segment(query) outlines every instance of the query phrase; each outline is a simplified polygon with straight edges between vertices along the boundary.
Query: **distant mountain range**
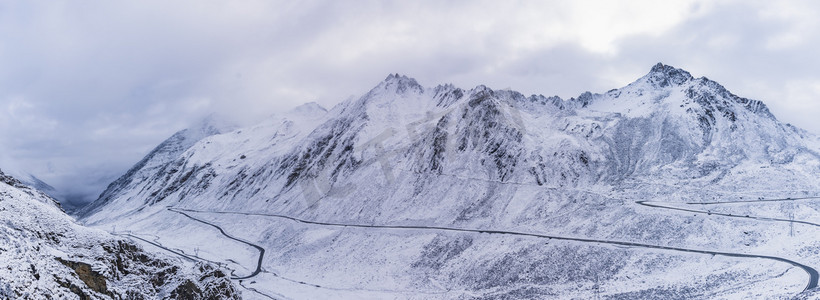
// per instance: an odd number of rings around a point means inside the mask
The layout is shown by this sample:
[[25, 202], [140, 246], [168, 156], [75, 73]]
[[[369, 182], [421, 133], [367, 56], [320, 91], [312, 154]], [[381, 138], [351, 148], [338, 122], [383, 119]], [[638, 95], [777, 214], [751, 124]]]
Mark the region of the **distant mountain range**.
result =
[[790, 222], [796, 216], [811, 217], [816, 208], [808, 202], [778, 202], [735, 205], [706, 204], [694, 207], [688, 203], [814, 197], [820, 189], [820, 143], [815, 135], [778, 121], [762, 102], [737, 96], [716, 82], [667, 65], [657, 64], [644, 76], [623, 88], [566, 99], [479, 87], [467, 90], [449, 84], [426, 88], [407, 76], [391, 75], [361, 98], [348, 100], [328, 110], [311, 103], [241, 130], [205, 124], [174, 134], [108, 187], [98, 200], [81, 210], [81, 222], [100, 228], [128, 228], [176, 248], [208, 252], [203, 258], [226, 263], [238, 273], [252, 274], [256, 297], [277, 293], [299, 297], [487, 298], [572, 297], [657, 298], [792, 296], [812, 286], [811, 267], [796, 262], [820, 263], [812, 254], [820, 250], [812, 225]]

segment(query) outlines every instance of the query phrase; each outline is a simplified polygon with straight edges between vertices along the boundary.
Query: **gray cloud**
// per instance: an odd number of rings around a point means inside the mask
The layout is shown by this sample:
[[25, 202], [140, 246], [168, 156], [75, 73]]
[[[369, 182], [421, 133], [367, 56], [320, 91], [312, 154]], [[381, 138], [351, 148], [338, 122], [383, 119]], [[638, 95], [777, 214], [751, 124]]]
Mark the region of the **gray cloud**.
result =
[[780, 119], [819, 133], [820, 125], [812, 120], [820, 111], [820, 84], [814, 52], [820, 45], [818, 5], [812, 2], [678, 1], [569, 1], [501, 1], [204, 1], [184, 0], [124, 2], [88, 1], [0, 2], [0, 167], [12, 167], [31, 172], [63, 191], [73, 201], [88, 201], [164, 138], [216, 111], [245, 124], [311, 100], [329, 107], [354, 94], [364, 93], [390, 73], [408, 74], [427, 86], [446, 82], [469, 88], [482, 83], [495, 88], [511, 88], [527, 94], [558, 95], [567, 98], [588, 91], [601, 92], [624, 85], [646, 73], [659, 60], [691, 71], [693, 75], [713, 78], [741, 96], [764, 100]]

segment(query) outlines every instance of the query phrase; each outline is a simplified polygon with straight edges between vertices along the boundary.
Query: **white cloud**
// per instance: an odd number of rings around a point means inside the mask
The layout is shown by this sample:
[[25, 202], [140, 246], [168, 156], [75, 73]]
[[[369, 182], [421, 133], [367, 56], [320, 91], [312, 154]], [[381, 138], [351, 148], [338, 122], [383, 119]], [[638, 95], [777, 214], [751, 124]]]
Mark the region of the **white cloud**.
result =
[[423, 84], [451, 83], [468, 88], [478, 84], [565, 97], [619, 87], [646, 73], [659, 60], [713, 78], [742, 96], [763, 99], [782, 119], [820, 132], [808, 113], [820, 113], [815, 101], [818, 63], [814, 57], [820, 38], [816, 33], [819, 8], [814, 2], [678, 1], [184, 1], [146, 1], [130, 2], [90, 1], [0, 1], [0, 137], [0, 150], [34, 172], [48, 173], [53, 185], [92, 196], [165, 137], [215, 110], [243, 119], [254, 119], [313, 100], [329, 107], [351, 95], [364, 93], [390, 73], [403, 73], [417, 78]]

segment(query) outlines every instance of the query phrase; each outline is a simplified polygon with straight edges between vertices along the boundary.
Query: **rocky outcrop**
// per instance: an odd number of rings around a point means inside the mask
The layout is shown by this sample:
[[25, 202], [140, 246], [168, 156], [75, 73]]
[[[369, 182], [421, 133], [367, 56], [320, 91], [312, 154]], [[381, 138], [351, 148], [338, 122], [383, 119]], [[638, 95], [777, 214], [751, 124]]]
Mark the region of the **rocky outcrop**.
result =
[[175, 290], [188, 290], [189, 299], [239, 299], [241, 295], [223, 271], [210, 265], [189, 263], [154, 253], [147, 252], [137, 245], [103, 232], [78, 225], [55, 204], [51, 198], [0, 172], [0, 299], [45, 299], [49, 297], [59, 299], [71, 298], [88, 299], [149, 299], [168, 298]]

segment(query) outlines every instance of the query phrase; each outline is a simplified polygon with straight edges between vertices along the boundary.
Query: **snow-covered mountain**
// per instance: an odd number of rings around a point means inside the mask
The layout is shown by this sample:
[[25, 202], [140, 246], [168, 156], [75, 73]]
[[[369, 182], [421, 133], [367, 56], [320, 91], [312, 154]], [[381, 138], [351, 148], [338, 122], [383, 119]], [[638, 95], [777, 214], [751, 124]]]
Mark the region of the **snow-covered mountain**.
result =
[[[590, 297], [597, 293], [617, 298], [749, 295], [792, 295], [806, 286], [800, 271], [777, 260], [728, 256], [713, 259], [684, 249], [706, 249], [726, 253], [762, 253], [770, 256], [798, 258], [820, 265], [820, 259], [805, 254], [820, 249], [820, 243], [810, 238], [783, 239], [783, 228], [752, 219], [654, 207], [636, 200], [680, 204], [710, 200], [808, 196], [820, 191], [818, 138], [777, 120], [762, 102], [736, 96], [714, 81], [659, 63], [646, 75], [625, 87], [600, 94], [585, 93], [569, 100], [480, 87], [467, 90], [444, 84], [428, 89], [407, 76], [391, 75], [359, 99], [347, 100], [328, 111], [312, 103], [254, 126], [179, 143], [175, 134], [115, 183], [82, 215], [82, 222], [103, 228], [115, 226], [154, 235], [176, 247], [200, 247], [215, 234], [182, 235], [175, 230], [189, 218], [203, 219], [263, 248], [257, 289], [294, 295], [328, 295], [412, 298], [493, 297]], [[253, 263], [241, 263], [231, 254], [211, 246], [207, 258], [228, 263], [232, 268], [252, 270]], [[750, 205], [733, 207], [748, 217], [757, 213], [783, 215], [786, 209]], [[812, 205], [792, 203], [791, 212], [810, 217], [815, 211]], [[553, 242], [543, 237], [516, 233], [534, 233], [576, 240]], [[811, 230], [796, 233], [801, 237], [811, 237]], [[618, 242], [636, 243], [620, 249]], [[187, 209], [187, 215], [169, 208]], [[749, 281], [769, 283], [755, 287]], [[274, 281], [280, 290], [269, 288]]]
[[17, 168], [10, 168], [6, 167], [3, 170], [6, 175], [15, 178], [23, 184], [30, 187], [47, 194], [53, 198], [57, 191], [54, 187], [50, 185], [36, 176], [27, 172], [21, 170]]
[[102, 231], [81, 226], [63, 212], [58, 203], [47, 195], [0, 171], [0, 299], [154, 299], [165, 298], [188, 299], [239, 298], [240, 294], [222, 271], [209, 264], [183, 263], [177, 259], [145, 251], [139, 246], [125, 239], [116, 237]]
[[84, 207], [76, 214], [81, 216], [91, 213], [123, 191], [134, 188], [148, 179], [152, 176], [158, 173], [164, 173], [168, 164], [199, 141], [206, 137], [230, 131], [236, 127], [236, 126], [212, 114], [195, 126], [179, 131], [153, 149], [153, 150], [123, 175], [115, 181], [110, 184], [107, 188], [93, 204]]

